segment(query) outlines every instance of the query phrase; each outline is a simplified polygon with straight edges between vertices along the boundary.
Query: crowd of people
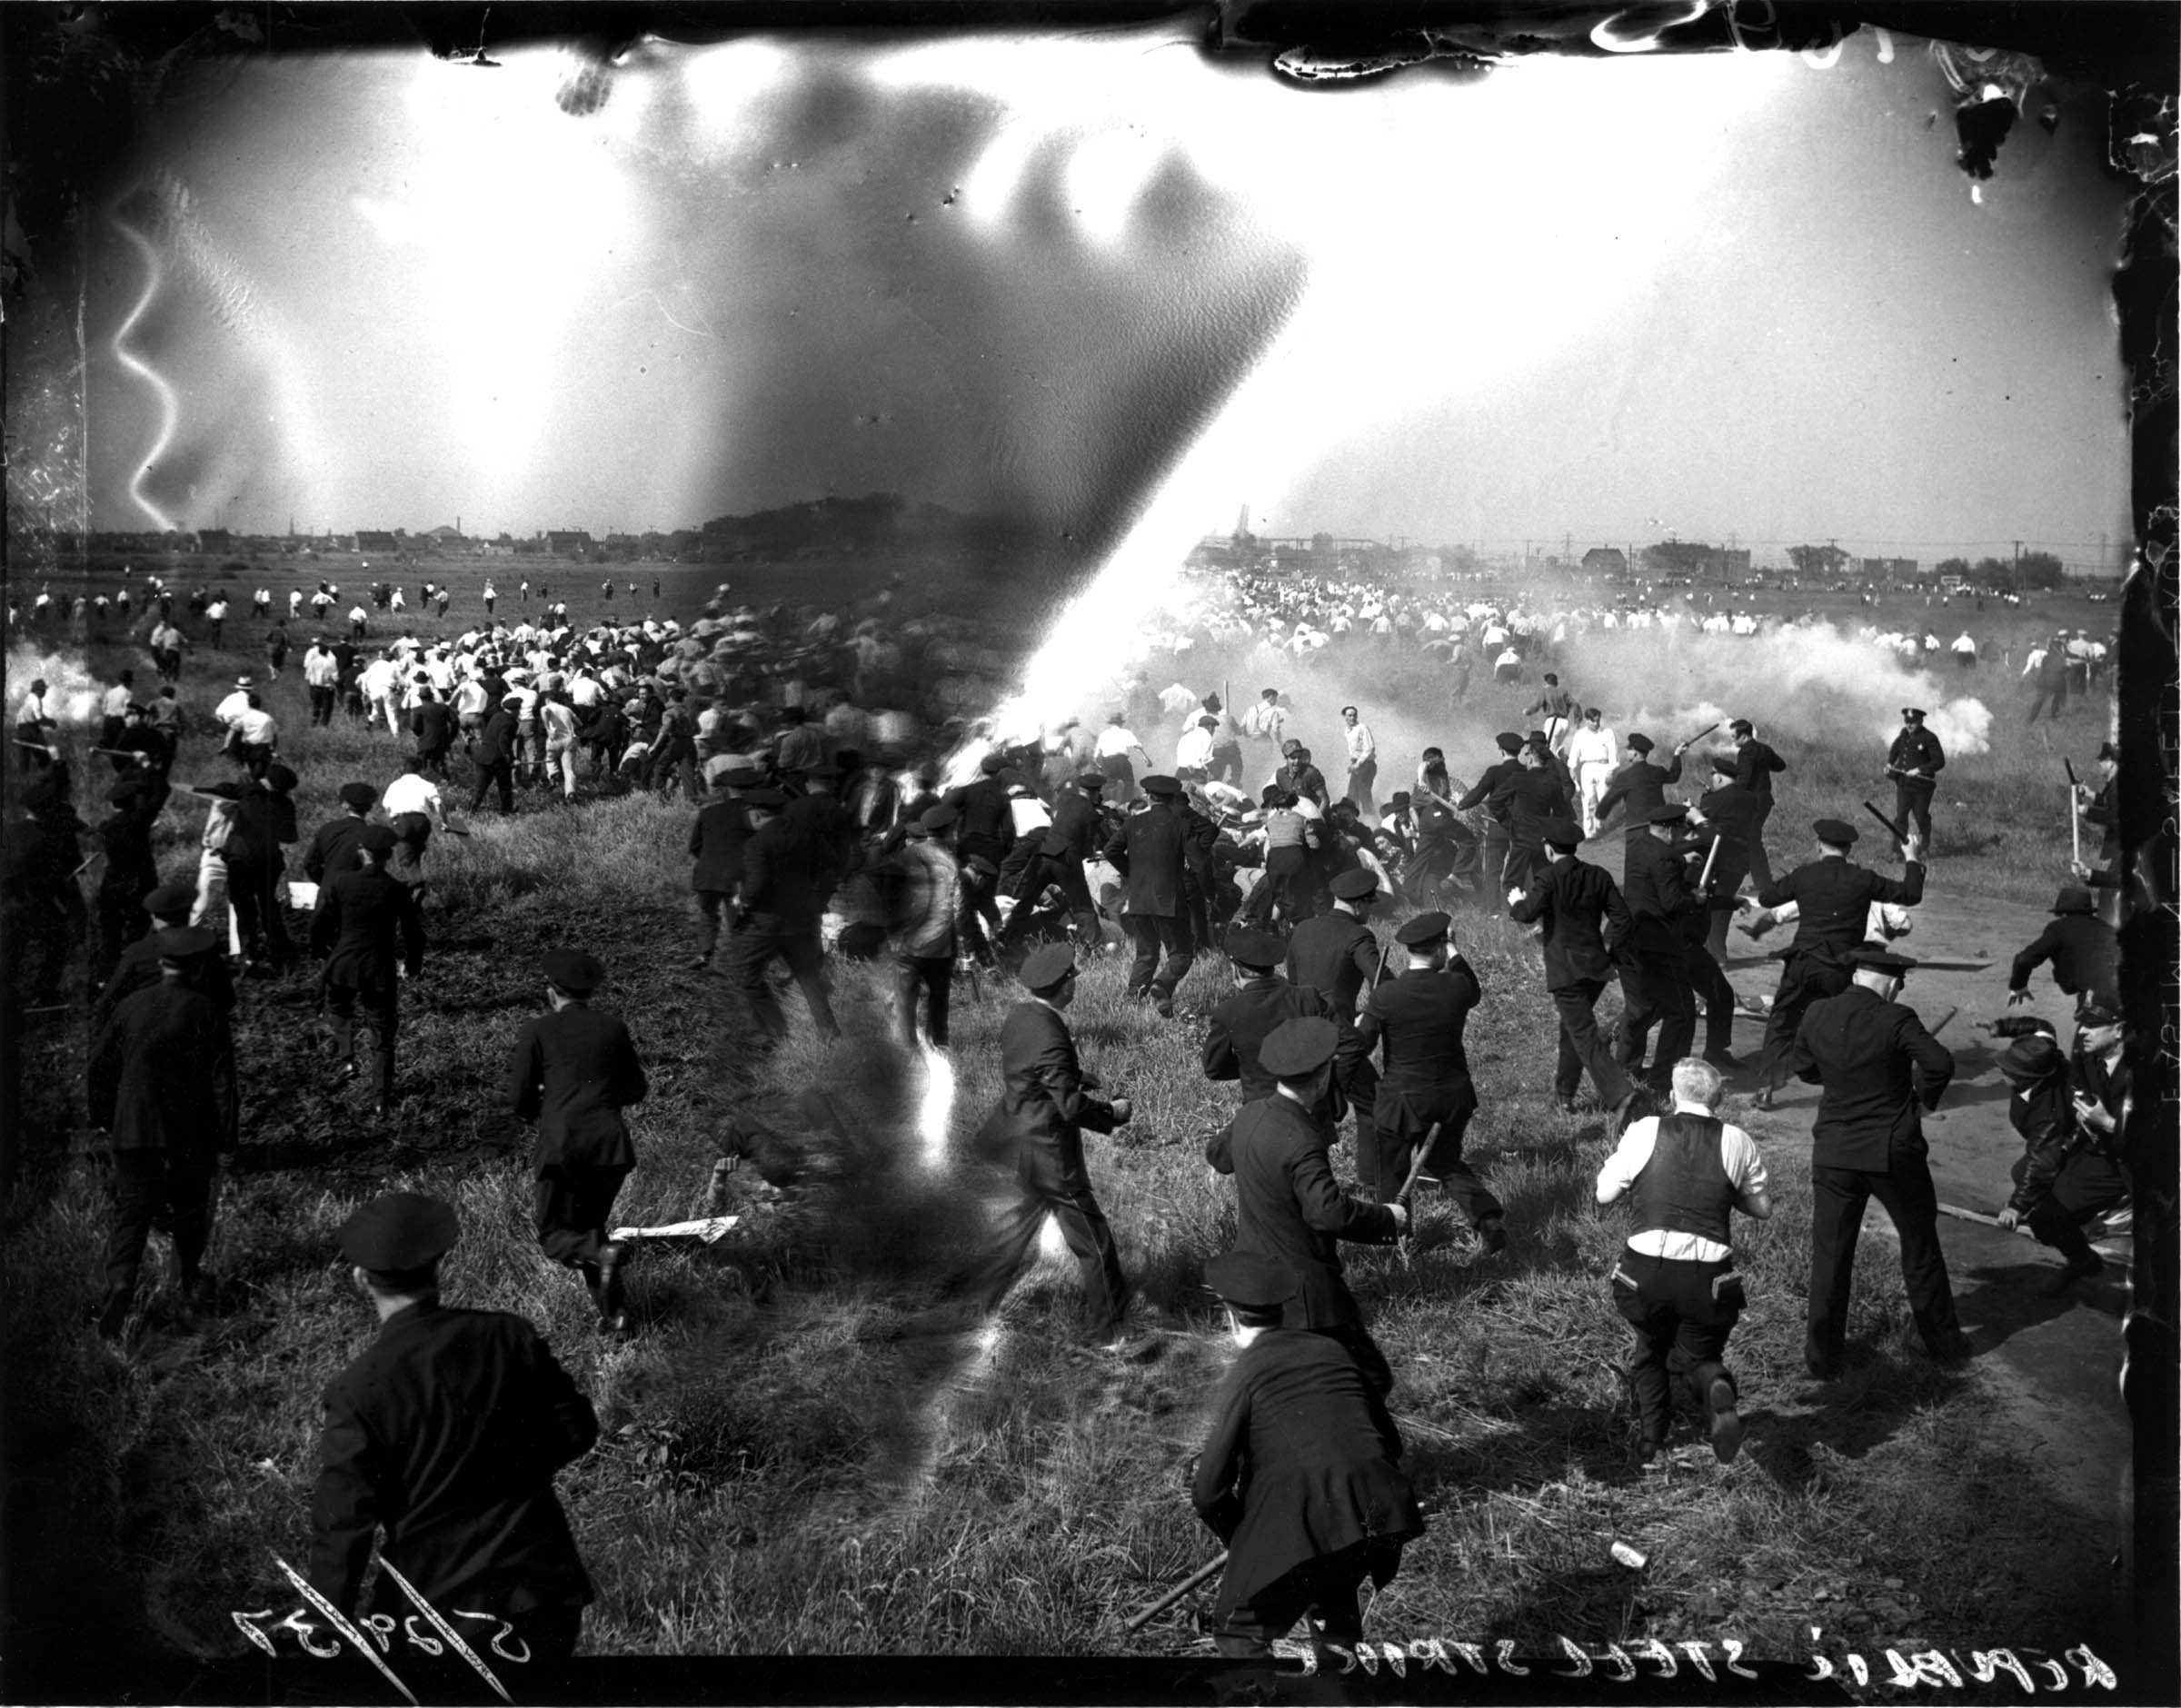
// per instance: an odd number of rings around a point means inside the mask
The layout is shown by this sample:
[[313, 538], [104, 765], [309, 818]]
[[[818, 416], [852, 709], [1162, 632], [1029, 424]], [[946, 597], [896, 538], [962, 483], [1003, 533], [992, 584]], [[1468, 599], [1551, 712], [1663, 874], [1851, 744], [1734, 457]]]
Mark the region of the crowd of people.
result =
[[[1871, 1196], [1893, 1215], [1915, 1322], [1935, 1359], [1969, 1356], [1948, 1289], [1919, 1117], [1944, 1097], [1954, 1060], [1899, 998], [1913, 965], [1892, 942], [1924, 894], [1933, 781], [1947, 757], [1916, 707], [1891, 747], [1898, 879], [1857, 864], [1853, 824], [1817, 819], [1805, 858], [1776, 878], [1765, 838], [1784, 756], [1744, 717], [1717, 747], [1613, 731], [1549, 670], [1519, 730], [1468, 756], [1428, 747], [1386, 798], [1369, 706], [1340, 707], [1329, 779], [1300, 738], [1301, 711], [1270, 686], [1239, 718], [1217, 690], [1160, 705], [1153, 755], [1122, 706], [1031, 734], [872, 710], [897, 680], [902, 636], [874, 619], [712, 608], [689, 628], [655, 616], [578, 628], [538, 590], [541, 621], [488, 620], [447, 640], [312, 636], [301, 658], [306, 722], [386, 729], [392, 779], [349, 778], [300, 861], [311, 919], [298, 947], [276, 895], [301, 833], [273, 690], [286, 661], [285, 621], [264, 611], [266, 676], [243, 675], [212, 714], [232, 775], [184, 791], [206, 803], [194, 871], [161, 874], [150, 838], [187, 730], [121, 673], [99, 704], [111, 815], [94, 829], [78, 818], [62, 725], [36, 681], [16, 720], [25, 819], [10, 824], [6, 873], [11, 982], [26, 1011], [51, 1009], [89, 923], [78, 880], [88, 834], [104, 856], [91, 963], [90, 1116], [114, 1146], [116, 1206], [97, 1330], [122, 1337], [154, 1219], [171, 1226], [180, 1287], [201, 1301], [214, 1167], [238, 1141], [233, 1016], [239, 978], [280, 977], [315, 956], [338, 1080], [363, 1079], [357, 1021], [371, 1032], [373, 1107], [396, 1102], [401, 993], [432, 952], [419, 897], [461, 753], [473, 809], [513, 810], [518, 784], [573, 801], [583, 786], [651, 789], [691, 809], [692, 972], [722, 968], [759, 1050], [788, 1036], [777, 962], [822, 1038], [839, 1035], [828, 976], [836, 958], [889, 962], [891, 1028], [905, 1048], [946, 1051], [958, 970], [1018, 989], [997, 1040], [1004, 1092], [983, 1137], [1014, 1161], [1019, 1200], [978, 1280], [988, 1300], [1006, 1295], [1049, 1215], [1080, 1260], [1092, 1340], [1113, 1354], [1130, 1346], [1130, 1289], [1082, 1144], [1133, 1118], [1080, 1064], [1066, 1016], [1084, 965], [1111, 948], [1130, 956], [1125, 988], [1168, 1020], [1198, 959], [1219, 957], [1230, 989], [1201, 1012], [1203, 1072], [1242, 1094], [1206, 1159], [1235, 1183], [1235, 1249], [1208, 1267], [1239, 1348], [1194, 1484], [1196, 1507], [1230, 1548], [1218, 1613], [1222, 1653], [1258, 1654], [1310, 1610], [1330, 1641], [1353, 1634], [1360, 1580], [1386, 1581], [1421, 1524], [1385, 1398], [1394, 1377], [1344, 1279], [1339, 1245], [1408, 1239], [1421, 1185], [1449, 1196], [1488, 1255], [1509, 1244], [1501, 1207], [1464, 1142], [1497, 1089], [1470, 1071], [1464, 1029], [1489, 992], [1459, 948], [1463, 919], [1500, 913], [1535, 932], [1557, 1030], [1556, 1102], [1577, 1113], [1585, 1079], [1614, 1141], [1596, 1197], [1635, 1206], [1612, 1294], [1628, 1324], [1639, 1462], [1666, 1450], [1679, 1385], [1712, 1452], [1732, 1460], [1745, 1429], [1725, 1348], [1741, 1306], [1731, 1216], [1770, 1215], [1766, 1168], [1751, 1136], [1719, 1115], [1728, 1077], [1749, 1075], [1761, 1109], [1789, 1075], [1818, 1085], [1807, 1363], [1820, 1380], [1839, 1372], [1857, 1227]], [[595, 1436], [589, 1406], [518, 1319], [441, 1306], [436, 1267], [459, 1232], [446, 1206], [401, 1194], [360, 1210], [341, 1239], [383, 1328], [330, 1397], [313, 1583], [336, 1612], [353, 1612], [374, 1528], [426, 1596], [498, 1605], [543, 1653], [572, 1649], [588, 1587], [550, 1490], [551, 1471]], [[2061, 1286], [2096, 1273], [2088, 1234], [2125, 1208], [2116, 1139], [2127, 1096], [2115, 936], [2114, 749], [2080, 805], [2106, 840], [2010, 969], [2016, 996], [2042, 964], [2078, 1005], [2074, 1039], [2023, 1020], [2003, 1060], [2024, 1149], [2007, 1213], [2064, 1255]], [[621, 1018], [589, 1006], [606, 968], [565, 948], [543, 963], [547, 1009], [512, 1040], [508, 1107], [538, 1129], [531, 1167], [541, 1248], [584, 1280], [605, 1333], [626, 1333], [626, 1246], [610, 1237], [613, 1204], [637, 1157], [621, 1111], [647, 1094], [640, 1052]], [[1456, 703], [1476, 668], [1546, 664], [1582, 628], [1684, 620], [1648, 609], [1555, 614], [1372, 593], [1350, 609], [1328, 589], [1241, 578], [1206, 635], [1230, 640], [1236, 625], [1300, 653], [1403, 634], [1441, 660]], [[517, 1524], [495, 1546], [463, 1546], [470, 1494], [498, 1475], [489, 1436], [448, 1423], [500, 1408], [537, 1424]], [[1753, 934], [1794, 925], [1758, 1062], [1733, 1055], [1725, 934], [1736, 918]], [[407, 1465], [445, 1481], [444, 1534], [406, 1529]], [[457, 1345], [463, 1371], [396, 1404], [383, 1368], [445, 1370]], [[1621, 1011], [1608, 1035], [1595, 1009], [1617, 982]], [[1353, 1187], [1331, 1162], [1352, 1132]], [[1321, 1421], [1300, 1446], [1290, 1417]], [[1401, 917], [1382, 945], [1373, 913]]]

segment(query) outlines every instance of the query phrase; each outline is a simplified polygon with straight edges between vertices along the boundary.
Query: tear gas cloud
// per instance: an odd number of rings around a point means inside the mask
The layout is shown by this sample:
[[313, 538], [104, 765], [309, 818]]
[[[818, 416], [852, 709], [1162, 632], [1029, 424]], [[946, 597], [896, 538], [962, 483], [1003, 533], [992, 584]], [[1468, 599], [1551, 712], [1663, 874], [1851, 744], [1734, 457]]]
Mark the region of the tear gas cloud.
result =
[[[79, 661], [58, 654], [39, 654], [27, 646], [16, 645], [7, 649], [5, 663], [6, 691], [15, 698], [26, 694], [33, 680], [43, 680], [48, 685], [47, 711], [67, 729], [78, 731], [91, 730], [98, 715], [104, 691]], [[11, 711], [20, 706], [19, 697]]]

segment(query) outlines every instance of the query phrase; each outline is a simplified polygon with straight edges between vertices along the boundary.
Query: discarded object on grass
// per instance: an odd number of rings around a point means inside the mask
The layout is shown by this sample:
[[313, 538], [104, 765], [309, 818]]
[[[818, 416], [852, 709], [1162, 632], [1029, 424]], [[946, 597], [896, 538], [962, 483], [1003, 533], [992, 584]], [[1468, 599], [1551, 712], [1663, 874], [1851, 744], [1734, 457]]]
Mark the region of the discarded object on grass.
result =
[[626, 1226], [613, 1229], [608, 1236], [612, 1241], [693, 1239], [707, 1245], [713, 1244], [738, 1225], [741, 1216], [729, 1215], [713, 1216], [649, 1227]]
[[1223, 1567], [1228, 1561], [1229, 1554], [1223, 1550], [1220, 1554], [1156, 1602], [1131, 1617], [1123, 1626], [1124, 1633], [1133, 1633], [1208, 1580]]
[[289, 900], [292, 908], [302, 909], [315, 909], [319, 897], [320, 884], [306, 880], [289, 879], [288, 884]]
[[1648, 1564], [1648, 1556], [1643, 1553], [1620, 1541], [1615, 1541], [1609, 1548], [1613, 1560], [1632, 1570], [1641, 1570]]

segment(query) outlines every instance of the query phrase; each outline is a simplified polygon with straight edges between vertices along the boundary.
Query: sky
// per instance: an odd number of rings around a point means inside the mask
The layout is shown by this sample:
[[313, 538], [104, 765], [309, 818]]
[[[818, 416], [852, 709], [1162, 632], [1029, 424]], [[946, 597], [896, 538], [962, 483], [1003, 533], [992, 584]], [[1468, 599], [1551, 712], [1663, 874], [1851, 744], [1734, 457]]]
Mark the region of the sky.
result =
[[[398, 54], [215, 62], [171, 81], [84, 234], [83, 318], [93, 527], [333, 528], [643, 531], [837, 493], [891, 491], [966, 510], [1011, 510], [1081, 538], [1170, 561], [1248, 505], [1257, 531], [1538, 548], [1729, 537], [1775, 561], [1805, 539], [1927, 561], [2041, 545], [2087, 562], [2126, 539], [2126, 427], [2109, 290], [2125, 204], [2098, 172], [2096, 105], [2063, 94], [2057, 133], [2020, 123], [1977, 193], [1955, 164], [1950, 89], [1920, 42], [1857, 35], [1827, 63], [1768, 53], [1526, 61], [1468, 80], [1429, 73], [1331, 92], [1209, 59], [1169, 31], [1041, 37], [753, 39], [702, 49], [649, 44], [603, 72], [570, 52], [533, 48], [487, 69]], [[74, 293], [66, 268], [47, 266], [40, 288]]]

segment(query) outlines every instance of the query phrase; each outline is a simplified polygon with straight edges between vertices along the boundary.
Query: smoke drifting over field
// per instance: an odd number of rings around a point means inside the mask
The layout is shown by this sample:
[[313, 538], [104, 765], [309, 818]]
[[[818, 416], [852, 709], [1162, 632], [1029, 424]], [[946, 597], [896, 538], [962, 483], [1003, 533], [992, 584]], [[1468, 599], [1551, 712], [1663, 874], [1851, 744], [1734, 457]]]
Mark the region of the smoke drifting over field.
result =
[[[42, 680], [48, 685], [47, 712], [68, 729], [89, 730], [98, 714], [103, 691], [79, 661], [56, 654], [39, 655], [25, 646], [12, 646], [6, 651], [5, 680], [9, 694], [25, 694], [32, 680]], [[21, 707], [18, 699], [10, 714]]]
[[1618, 736], [1640, 730], [1665, 748], [1723, 717], [1747, 717], [1768, 740], [1804, 744], [1833, 742], [1848, 747], [1888, 740], [1900, 727], [1902, 708], [1918, 706], [1951, 758], [1988, 751], [1992, 714], [1981, 701], [1968, 697], [1950, 699], [1937, 675], [1907, 665], [1887, 650], [1851, 638], [1827, 623], [1750, 636], [1710, 635], [1684, 629], [1596, 631], [1571, 641], [1564, 650], [1563, 681], [1586, 705], [1598, 704]]

